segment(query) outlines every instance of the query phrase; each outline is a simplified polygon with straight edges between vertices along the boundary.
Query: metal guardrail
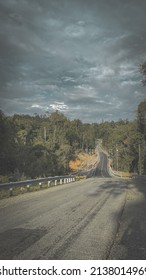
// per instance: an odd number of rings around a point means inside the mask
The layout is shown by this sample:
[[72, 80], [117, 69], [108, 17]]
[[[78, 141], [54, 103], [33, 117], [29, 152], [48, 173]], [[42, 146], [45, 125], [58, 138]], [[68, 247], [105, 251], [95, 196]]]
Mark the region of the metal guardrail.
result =
[[11, 190], [16, 187], [25, 187], [29, 188], [30, 185], [34, 185], [39, 184], [41, 187], [42, 183], [48, 182], [48, 187], [50, 186], [53, 181], [55, 186], [56, 185], [57, 185], [59, 180], [59, 185], [64, 184], [76, 181], [76, 177], [71, 175], [72, 176], [67, 175], [65, 176], [59, 176], [43, 178], [36, 179], [32, 180], [20, 181], [16, 182], [4, 183], [0, 184], [0, 191], [6, 189], [11, 189]]

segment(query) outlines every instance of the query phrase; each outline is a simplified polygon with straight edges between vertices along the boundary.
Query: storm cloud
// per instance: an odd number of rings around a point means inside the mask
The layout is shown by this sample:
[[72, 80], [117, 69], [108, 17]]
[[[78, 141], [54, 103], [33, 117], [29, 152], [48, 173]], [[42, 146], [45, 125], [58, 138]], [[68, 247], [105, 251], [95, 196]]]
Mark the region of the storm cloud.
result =
[[21, 113], [29, 114], [38, 113], [43, 114], [47, 111], [51, 113], [55, 110], [59, 110], [71, 119], [78, 118], [85, 122], [99, 122], [103, 120], [133, 119], [136, 115], [135, 111], [139, 103], [146, 97], [145, 89], [141, 84], [142, 77], [139, 71], [139, 65], [146, 60], [146, 19], [145, 15], [146, 11], [146, 4], [145, 0], [37, 0], [1, 0], [0, 5], [0, 97], [1, 109], [8, 114]]

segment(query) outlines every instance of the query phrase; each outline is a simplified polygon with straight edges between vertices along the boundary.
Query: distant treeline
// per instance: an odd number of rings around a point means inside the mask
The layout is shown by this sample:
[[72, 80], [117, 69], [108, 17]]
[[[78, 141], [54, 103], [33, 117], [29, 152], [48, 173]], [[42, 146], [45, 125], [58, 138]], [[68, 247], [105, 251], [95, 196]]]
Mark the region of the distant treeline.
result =
[[137, 116], [134, 121], [122, 120], [117, 121], [87, 124], [83, 123], [78, 119], [70, 120], [61, 113], [57, 111], [49, 115], [46, 114], [42, 116], [36, 114], [32, 116], [28, 115], [20, 115], [6, 116], [1, 110], [0, 115], [0, 181], [9, 181], [48, 176], [62, 175], [70, 172], [69, 167], [69, 161], [75, 158], [79, 151], [93, 152], [97, 143], [97, 139], [102, 139], [103, 146], [108, 152], [112, 160], [113, 169], [117, 169], [124, 171], [137, 172], [142, 174], [146, 173], [146, 101], [144, 101], [139, 104], [137, 111]]

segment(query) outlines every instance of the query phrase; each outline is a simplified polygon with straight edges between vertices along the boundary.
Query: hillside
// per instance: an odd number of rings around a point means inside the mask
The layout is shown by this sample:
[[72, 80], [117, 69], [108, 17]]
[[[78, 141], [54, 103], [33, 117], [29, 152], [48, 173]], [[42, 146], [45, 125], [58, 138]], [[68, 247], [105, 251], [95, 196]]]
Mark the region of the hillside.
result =
[[96, 153], [92, 154], [84, 153], [86, 152], [82, 152], [78, 154], [76, 159], [69, 162], [69, 166], [72, 171], [75, 172], [82, 171], [80, 170], [87, 172], [85, 171], [89, 171], [96, 163], [98, 158], [98, 155]]

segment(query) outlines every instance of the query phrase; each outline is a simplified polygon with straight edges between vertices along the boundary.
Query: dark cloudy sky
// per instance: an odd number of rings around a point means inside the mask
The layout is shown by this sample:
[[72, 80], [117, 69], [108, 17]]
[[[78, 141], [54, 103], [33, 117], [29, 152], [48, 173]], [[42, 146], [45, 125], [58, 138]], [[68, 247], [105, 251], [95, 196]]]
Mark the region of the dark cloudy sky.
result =
[[0, 100], [1, 108], [5, 114], [11, 114], [17, 113], [30, 114], [37, 113], [42, 114], [46, 111], [52, 112], [58, 109], [71, 119], [78, 118], [85, 122], [98, 122], [105, 120], [131, 119], [135, 117], [137, 105], [146, 97], [146, 88], [141, 85], [142, 76], [139, 72], [139, 65], [146, 60], [146, 0], [0, 0]]

